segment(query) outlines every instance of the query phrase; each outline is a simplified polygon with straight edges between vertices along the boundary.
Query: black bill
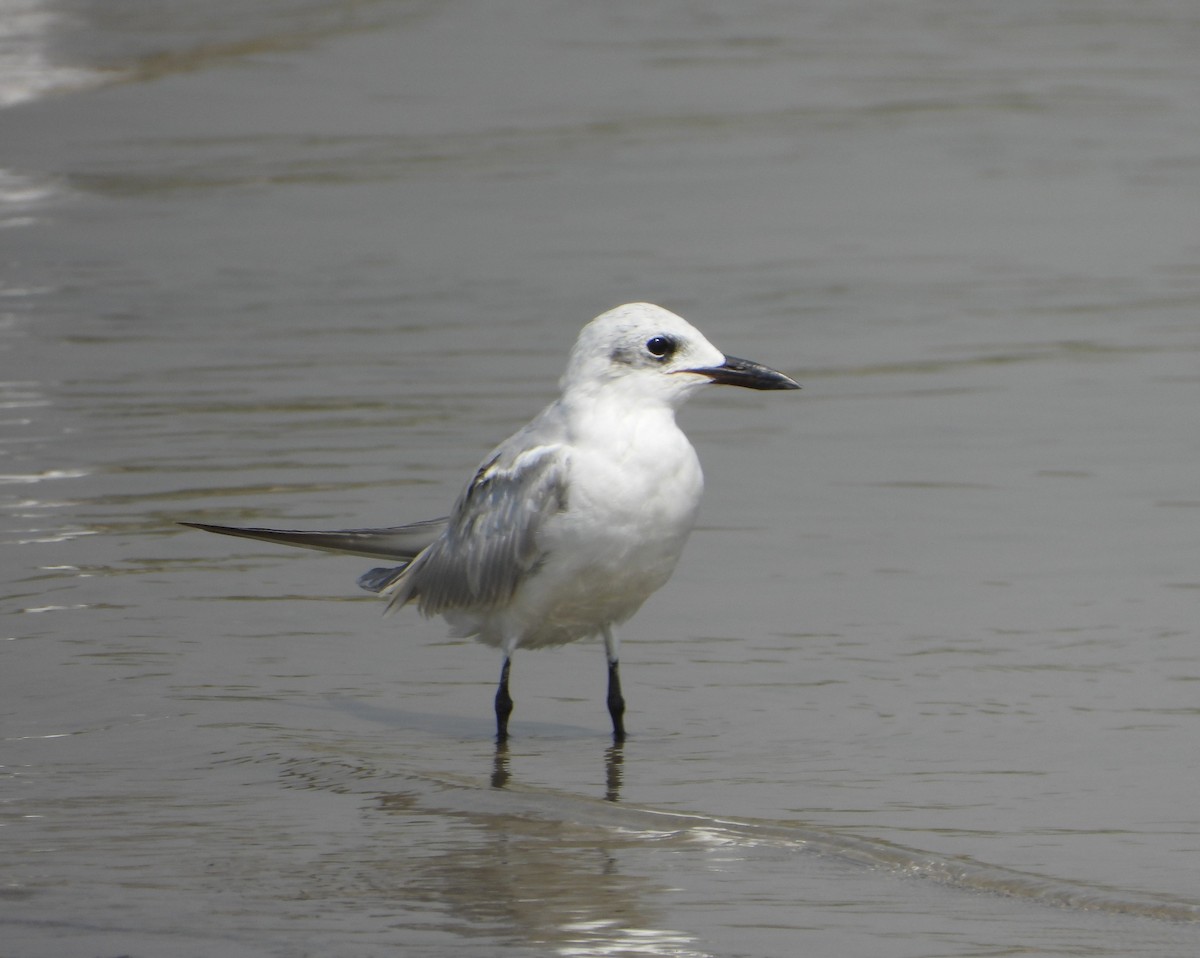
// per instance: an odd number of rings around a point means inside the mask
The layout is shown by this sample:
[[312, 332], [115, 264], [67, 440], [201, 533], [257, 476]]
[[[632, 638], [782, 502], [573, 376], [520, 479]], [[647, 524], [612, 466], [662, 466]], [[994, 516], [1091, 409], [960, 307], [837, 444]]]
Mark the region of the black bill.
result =
[[728, 355], [721, 366], [695, 369], [687, 371], [709, 377], [714, 383], [731, 385], [760, 390], [773, 390], [800, 389], [800, 385], [788, 376], [764, 365], [748, 360]]

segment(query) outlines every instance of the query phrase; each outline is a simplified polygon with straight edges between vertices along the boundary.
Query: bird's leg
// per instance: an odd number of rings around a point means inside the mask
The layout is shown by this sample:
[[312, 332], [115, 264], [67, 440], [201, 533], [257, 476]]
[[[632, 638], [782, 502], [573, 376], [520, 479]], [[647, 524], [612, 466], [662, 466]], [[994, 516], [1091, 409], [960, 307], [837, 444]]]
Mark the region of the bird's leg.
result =
[[625, 741], [626, 735], [623, 719], [626, 705], [621, 691], [619, 672], [619, 641], [611, 627], [606, 627], [603, 631], [608, 669], [608, 682], [607, 705], [612, 721], [614, 742], [621, 743]]
[[613, 724], [613, 738], [615, 743], [621, 743], [625, 741], [626, 735], [623, 720], [625, 709], [625, 703], [621, 691], [619, 673], [619, 663], [614, 660], [609, 662], [608, 673], [608, 685], [607, 704]]
[[496, 740], [498, 744], [506, 742], [508, 735], [507, 726], [514, 704], [509, 692], [509, 680], [511, 661], [510, 656], [506, 654], [504, 659], [498, 688], [495, 699], [495, 709], [497, 724], [497, 731]]

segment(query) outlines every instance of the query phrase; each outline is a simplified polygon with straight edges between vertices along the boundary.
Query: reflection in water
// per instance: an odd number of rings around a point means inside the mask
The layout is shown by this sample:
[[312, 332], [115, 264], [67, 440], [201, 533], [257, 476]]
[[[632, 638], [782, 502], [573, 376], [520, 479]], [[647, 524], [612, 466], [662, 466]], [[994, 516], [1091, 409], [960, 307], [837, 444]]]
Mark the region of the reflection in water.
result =
[[[617, 742], [605, 749], [605, 785], [604, 800], [615, 804], [620, 801], [620, 792], [623, 780], [624, 742]], [[490, 781], [493, 788], [504, 789], [511, 777], [510, 758], [507, 741], [498, 742], [494, 755]]]
[[605, 755], [606, 774], [605, 779], [606, 783], [605, 800], [616, 804], [620, 799], [620, 791], [623, 779], [623, 742], [616, 742], [607, 749]]
[[[446, 817], [470, 823], [453, 825], [440, 843], [423, 842], [419, 857], [398, 852], [388, 859], [404, 863], [403, 871], [393, 874], [395, 899], [402, 901], [420, 900], [450, 911], [457, 920], [452, 930], [461, 935], [491, 937], [499, 931], [530, 944], [548, 946], [563, 956], [669, 955], [678, 958], [706, 958], [692, 935], [660, 926], [652, 903], [667, 890], [621, 870], [622, 851], [641, 847], [654, 836], [640, 829], [610, 829], [564, 817], [536, 818], [505, 805], [487, 810], [427, 810], [419, 823], [423, 804], [408, 792], [379, 795], [378, 809], [403, 821], [406, 826], [392, 835], [406, 839], [411, 827], [437, 827], [428, 820]], [[622, 747], [614, 744], [605, 750], [605, 801], [617, 802], [621, 779]], [[494, 753], [490, 778], [492, 789], [504, 789], [511, 781], [510, 754], [506, 743], [499, 743]]]
[[313, 899], [347, 889], [380, 897], [411, 917], [413, 907], [438, 915], [439, 930], [460, 937], [504, 937], [549, 947], [564, 955], [704, 955], [694, 935], [660, 926], [670, 887], [651, 879], [638, 864], [652, 847], [664, 875], [672, 872], [665, 859], [676, 853], [691, 856], [697, 847], [719, 852], [711, 865], [718, 869], [761, 848], [775, 854], [812, 855], [885, 874], [1068, 909], [1190, 923], [1200, 922], [1200, 902], [1060, 880], [789, 822], [744, 821], [634, 807], [615, 803], [623, 751], [614, 745], [605, 754], [608, 793], [603, 801], [513, 783], [507, 749], [496, 749], [491, 788], [422, 775], [400, 775], [405, 784], [397, 790], [395, 775], [387, 774], [388, 791], [377, 790], [382, 781], [379, 770], [322, 761], [289, 763], [284, 775], [290, 785], [332, 791], [367, 791], [384, 820], [374, 820], [370, 844], [349, 854], [341, 850], [309, 876], [316, 885], [304, 891]]
[[497, 745], [493, 760], [493, 768], [491, 778], [492, 788], [503, 789], [508, 782], [510, 777], [509, 754], [507, 741], [499, 741]]

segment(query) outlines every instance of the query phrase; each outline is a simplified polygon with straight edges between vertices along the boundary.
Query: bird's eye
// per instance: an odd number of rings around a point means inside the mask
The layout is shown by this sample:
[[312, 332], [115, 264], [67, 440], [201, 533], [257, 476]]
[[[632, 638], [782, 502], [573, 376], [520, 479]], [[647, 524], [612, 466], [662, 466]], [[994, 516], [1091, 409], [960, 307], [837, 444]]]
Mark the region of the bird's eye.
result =
[[660, 359], [667, 359], [673, 354], [676, 348], [675, 342], [667, 336], [656, 336], [647, 341], [646, 348], [651, 355]]

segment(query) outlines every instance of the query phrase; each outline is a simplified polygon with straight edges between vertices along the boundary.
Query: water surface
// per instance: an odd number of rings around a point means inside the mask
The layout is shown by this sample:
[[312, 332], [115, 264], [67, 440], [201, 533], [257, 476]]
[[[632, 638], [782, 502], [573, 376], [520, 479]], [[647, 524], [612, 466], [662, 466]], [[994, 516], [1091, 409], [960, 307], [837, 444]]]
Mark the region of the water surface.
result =
[[[116, 4], [10, 0], [0, 45], [0, 365], [0, 497], [4, 504], [3, 814], [0, 917], [11, 954], [433, 955], [1181, 955], [1197, 951], [1197, 524], [1200, 519], [1197, 14], [1188, 3], [640, 4], [306, 3]], [[635, 298], [660, 302], [692, 319], [719, 347], [787, 369], [806, 387], [794, 396], [711, 389], [682, 413], [709, 477], [702, 519], [674, 579], [624, 630], [629, 743], [611, 748], [598, 643], [516, 658], [511, 746], [499, 755], [490, 740], [496, 656], [408, 612], [389, 619], [352, 581], [368, 564], [186, 532], [176, 519], [321, 527], [398, 523], [442, 514], [484, 452], [549, 400], [578, 326], [606, 308]]]

